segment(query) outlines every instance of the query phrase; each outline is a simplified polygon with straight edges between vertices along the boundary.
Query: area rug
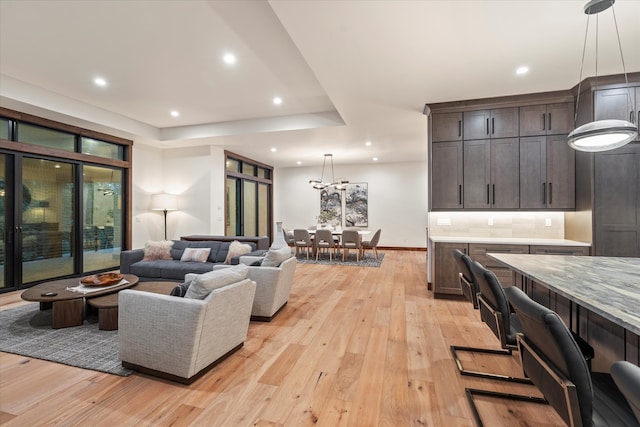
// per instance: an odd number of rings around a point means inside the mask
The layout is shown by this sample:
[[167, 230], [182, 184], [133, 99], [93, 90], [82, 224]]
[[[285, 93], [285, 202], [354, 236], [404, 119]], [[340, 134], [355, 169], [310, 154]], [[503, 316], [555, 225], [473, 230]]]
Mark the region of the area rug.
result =
[[38, 302], [14, 308], [0, 311], [0, 351], [36, 358], [82, 368], [123, 376], [129, 376], [133, 371], [122, 367], [118, 352], [118, 338], [117, 331], [103, 331], [98, 329], [97, 319], [90, 319], [81, 326], [57, 329], [51, 329], [51, 322], [52, 310], [40, 311]]
[[296, 256], [298, 263], [307, 264], [341, 265], [346, 266], [375, 267], [380, 267], [384, 257], [384, 253], [378, 253], [378, 260], [371, 254], [364, 254], [366, 255], [357, 262], [355, 253], [350, 254], [345, 261], [342, 261], [342, 254], [338, 255], [337, 260], [334, 256], [330, 262], [328, 254], [321, 254], [317, 262], [314, 256], [310, 255], [308, 261], [306, 258], [306, 254], [302, 253]]

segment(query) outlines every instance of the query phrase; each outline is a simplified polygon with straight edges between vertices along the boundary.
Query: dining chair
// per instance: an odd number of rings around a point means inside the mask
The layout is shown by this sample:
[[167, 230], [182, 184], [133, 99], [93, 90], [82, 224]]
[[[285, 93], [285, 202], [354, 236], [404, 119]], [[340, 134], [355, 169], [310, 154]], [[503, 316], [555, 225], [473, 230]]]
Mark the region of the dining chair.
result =
[[294, 244], [296, 248], [296, 257], [299, 253], [300, 248], [306, 248], [306, 258], [309, 259], [309, 252], [310, 248], [313, 248], [313, 243], [309, 231], [306, 229], [294, 229]]
[[366, 241], [362, 241], [362, 252], [363, 258], [367, 249], [372, 249], [376, 259], [378, 259], [378, 255], [377, 248], [381, 232], [381, 229], [379, 229], [373, 234], [372, 238]]
[[454, 259], [457, 267], [459, 282], [464, 295], [473, 305], [474, 309], [478, 309], [478, 297], [479, 291], [476, 279], [475, 280], [471, 271], [471, 265], [472, 261], [469, 256], [458, 249], [454, 249], [453, 252]]
[[[575, 337], [556, 312], [535, 302], [517, 287], [512, 286], [505, 289], [505, 293], [520, 322], [522, 332], [517, 335], [517, 340], [523, 372], [544, 396], [544, 400], [521, 399], [532, 402], [549, 403], [568, 426], [640, 426], [624, 397], [609, 374], [592, 372]], [[466, 393], [478, 426], [484, 425], [472, 397], [477, 395], [485, 397], [512, 398], [512, 394], [467, 388]]]
[[638, 423], [640, 423], [640, 367], [627, 361], [618, 361], [613, 363], [610, 370], [613, 379], [618, 388], [625, 397], [637, 419]]
[[338, 246], [336, 241], [330, 230], [322, 229], [316, 231], [315, 236], [314, 243], [315, 241], [316, 261], [317, 261], [320, 254], [323, 249], [327, 251], [329, 255], [330, 261], [332, 260], [332, 252], [337, 254], [337, 250]]
[[356, 258], [359, 263], [362, 246], [361, 243], [361, 237], [357, 230], [344, 230], [342, 234], [342, 241], [341, 245], [343, 250], [343, 255], [342, 260], [345, 261], [349, 254], [350, 249], [354, 249], [356, 252]]

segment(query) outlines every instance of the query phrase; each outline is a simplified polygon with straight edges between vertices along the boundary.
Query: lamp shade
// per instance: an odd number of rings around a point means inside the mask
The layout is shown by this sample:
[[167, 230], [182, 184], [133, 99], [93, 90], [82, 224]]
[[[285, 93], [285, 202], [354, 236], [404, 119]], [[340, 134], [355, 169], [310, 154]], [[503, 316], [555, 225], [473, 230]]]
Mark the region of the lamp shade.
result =
[[166, 193], [152, 194], [151, 197], [150, 210], [171, 211], [178, 209], [177, 204], [178, 200], [176, 195], [168, 194]]
[[632, 123], [622, 120], [598, 120], [600, 121], [590, 122], [577, 128], [569, 134], [568, 143], [573, 149], [588, 152], [596, 152], [610, 150], [623, 146], [636, 138], [638, 131], [637, 127]]

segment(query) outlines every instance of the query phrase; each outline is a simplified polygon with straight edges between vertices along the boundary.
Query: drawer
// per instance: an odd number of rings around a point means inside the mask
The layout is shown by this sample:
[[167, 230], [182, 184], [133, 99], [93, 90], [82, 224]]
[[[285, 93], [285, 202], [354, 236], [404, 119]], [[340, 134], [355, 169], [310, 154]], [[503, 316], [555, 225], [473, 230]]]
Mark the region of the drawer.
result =
[[504, 268], [503, 264], [488, 257], [486, 254], [491, 252], [498, 253], [527, 254], [529, 253], [529, 245], [497, 244], [493, 245], [483, 244], [469, 244], [469, 256], [475, 261], [477, 261], [486, 267], [493, 270], [491, 267], [500, 267]]
[[530, 248], [530, 253], [533, 254], [563, 255], [581, 255], [588, 256], [590, 253], [590, 247], [579, 246], [575, 246], [537, 245], [531, 245]]

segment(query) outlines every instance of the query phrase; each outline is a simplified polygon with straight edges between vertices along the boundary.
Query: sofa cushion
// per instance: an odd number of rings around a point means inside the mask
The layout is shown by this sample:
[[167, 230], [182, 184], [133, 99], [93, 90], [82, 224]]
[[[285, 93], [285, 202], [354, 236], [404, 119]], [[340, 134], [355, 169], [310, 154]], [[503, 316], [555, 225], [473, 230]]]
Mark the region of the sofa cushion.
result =
[[223, 244], [227, 245], [230, 243], [215, 241], [193, 241], [173, 240], [174, 244], [171, 253], [173, 260], [181, 260], [183, 254], [186, 248], [210, 248], [210, 252], [207, 261], [212, 263], [217, 262], [223, 262], [226, 255], [226, 250], [221, 261], [219, 259], [221, 255], [219, 253]]
[[238, 264], [238, 265], [228, 268], [213, 271], [199, 275], [193, 280], [189, 286], [184, 298], [202, 299], [206, 298], [213, 290], [238, 282], [246, 278], [248, 271], [248, 267], [243, 264]]
[[206, 262], [212, 248], [193, 248], [189, 247], [184, 250], [184, 252], [180, 259], [181, 262], [202, 262], [200, 263]]
[[161, 267], [160, 276], [164, 279], [179, 281], [183, 281], [186, 274], [193, 273], [198, 274], [202, 274], [210, 272], [213, 270], [214, 263], [206, 262], [205, 263], [193, 262], [168, 261]]
[[171, 249], [173, 245], [173, 241], [147, 241], [145, 244], [143, 260], [147, 261], [162, 260], [171, 260]]
[[228, 251], [227, 255], [224, 261], [225, 264], [231, 264], [231, 258], [237, 257], [246, 254], [251, 253], [252, 249], [251, 245], [247, 244], [243, 244], [236, 240], [236, 241], [231, 242]]
[[292, 253], [289, 246], [285, 246], [278, 249], [270, 249], [266, 254], [260, 265], [267, 267], [278, 267], [282, 262], [291, 257]]
[[183, 297], [185, 296], [187, 291], [190, 284], [190, 282], [185, 282], [187, 283], [180, 283], [173, 288], [170, 293], [171, 296]]

